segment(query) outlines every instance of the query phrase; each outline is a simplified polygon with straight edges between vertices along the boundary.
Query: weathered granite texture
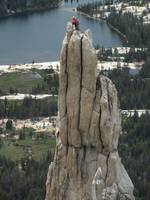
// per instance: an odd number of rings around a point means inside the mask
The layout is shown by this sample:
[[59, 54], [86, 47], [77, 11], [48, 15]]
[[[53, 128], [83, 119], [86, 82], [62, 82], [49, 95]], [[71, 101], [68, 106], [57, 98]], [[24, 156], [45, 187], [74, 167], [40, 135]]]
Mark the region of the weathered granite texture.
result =
[[133, 191], [133, 185], [119, 157], [117, 149], [119, 135], [121, 131], [121, 118], [119, 109], [119, 105], [116, 88], [112, 82], [107, 78], [103, 76], [98, 76], [96, 73], [97, 60], [95, 51], [92, 45], [92, 40], [88, 31], [82, 34], [79, 30], [72, 33], [68, 31], [62, 45], [61, 56], [59, 100], [59, 114], [60, 120], [59, 131], [57, 134], [57, 144], [54, 161], [50, 165], [47, 178], [46, 189], [46, 200], [100, 200], [104, 199], [109, 200], [134, 200]]

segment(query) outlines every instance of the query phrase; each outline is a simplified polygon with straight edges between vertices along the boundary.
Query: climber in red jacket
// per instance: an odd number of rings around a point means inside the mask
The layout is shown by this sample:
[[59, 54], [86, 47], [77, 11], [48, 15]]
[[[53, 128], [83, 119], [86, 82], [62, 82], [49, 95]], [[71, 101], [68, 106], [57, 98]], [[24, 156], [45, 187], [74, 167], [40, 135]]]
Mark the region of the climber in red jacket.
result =
[[73, 30], [75, 27], [75, 30], [79, 30], [79, 23], [80, 23], [78, 19], [74, 16], [73, 15], [71, 22], [72, 22]]

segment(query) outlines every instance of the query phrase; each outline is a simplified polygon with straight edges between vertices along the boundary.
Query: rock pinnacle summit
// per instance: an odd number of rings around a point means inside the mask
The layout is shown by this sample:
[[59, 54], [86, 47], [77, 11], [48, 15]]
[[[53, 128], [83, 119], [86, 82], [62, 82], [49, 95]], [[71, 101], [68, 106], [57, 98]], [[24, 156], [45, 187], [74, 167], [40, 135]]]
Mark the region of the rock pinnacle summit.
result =
[[47, 177], [46, 188], [46, 196], [45, 200], [134, 200], [133, 191], [134, 187], [124, 167], [118, 154], [118, 139], [121, 132], [121, 117], [119, 107], [119, 103], [117, 95], [117, 91], [111, 80], [104, 76], [100, 76], [96, 74], [97, 60], [95, 49], [93, 48], [91, 35], [89, 31], [83, 33], [79, 31], [67, 31], [62, 46], [60, 61], [60, 72], [59, 79], [60, 83], [59, 94], [59, 130], [57, 134], [57, 141], [54, 160], [50, 165]]

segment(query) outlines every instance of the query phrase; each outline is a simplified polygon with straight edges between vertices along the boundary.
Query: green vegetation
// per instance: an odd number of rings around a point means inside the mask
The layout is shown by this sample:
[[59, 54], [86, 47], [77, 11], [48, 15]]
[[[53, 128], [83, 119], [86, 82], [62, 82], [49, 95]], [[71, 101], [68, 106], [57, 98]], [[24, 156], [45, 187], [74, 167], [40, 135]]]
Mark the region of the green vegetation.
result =
[[149, 2], [150, 2], [150, 0], [118, 0], [121, 2], [127, 3], [131, 6], [142, 6]]
[[21, 162], [16, 162], [6, 158], [7, 157], [1, 156], [0, 157], [0, 199], [3, 200], [43, 200], [45, 196], [45, 191], [46, 187], [45, 186], [48, 168], [48, 167], [50, 163], [53, 159], [53, 157], [50, 151], [41, 159], [42, 160], [36, 161], [32, 159], [22, 159]]
[[120, 57], [123, 57], [124, 59], [123, 61], [128, 63], [131, 62], [141, 62], [145, 61], [148, 55], [146, 54], [148, 54], [148, 50], [144, 48], [138, 49], [134, 48], [134, 47], [130, 49], [130, 51], [123, 54], [119, 54], [119, 53], [116, 47], [114, 50], [114, 52], [112, 52], [112, 48], [108, 48], [100, 47], [99, 45], [95, 47], [98, 49], [98, 53], [97, 54], [98, 60], [103, 61], [111, 61], [111, 59], [112, 59], [116, 61], [120, 61]]
[[[6, 137], [0, 140], [0, 199], [5, 200], [32, 200], [34, 199], [39, 200], [43, 200], [45, 196], [45, 186], [48, 167], [53, 158], [54, 151], [55, 145], [55, 137], [50, 137], [48, 133], [36, 133], [33, 129], [25, 128], [21, 129], [23, 130], [1, 130], [1, 134], [7, 135]], [[17, 140], [15, 136], [20, 136]]]
[[[9, 135], [8, 139], [0, 139], [0, 199], [9, 200], [43, 200], [45, 196], [45, 189], [46, 175], [48, 170], [48, 166], [52, 160], [52, 155], [49, 151], [53, 152], [55, 145], [55, 139], [45, 134], [34, 133], [33, 130], [27, 130], [25, 129], [18, 132], [13, 130], [9, 122], [7, 130], [6, 130]], [[128, 54], [124, 55], [126, 62], [145, 61], [142, 69], [138, 75], [134, 76], [129, 73], [129, 69], [125, 68], [124, 70], [118, 69], [111, 71], [103, 71], [102, 73], [108, 76], [115, 84], [117, 88], [122, 109], [150, 109], [150, 36], [150, 25], [143, 27], [142, 21], [130, 14], [122, 15], [122, 13], [115, 14], [113, 11], [108, 21], [122, 32], [127, 35], [130, 44], [133, 48]], [[123, 133], [120, 138], [119, 151], [125, 166], [135, 186], [135, 195], [137, 200], [150, 200], [150, 164], [150, 158], [149, 154], [150, 150], [150, 115], [146, 114], [138, 117], [136, 111], [134, 117], [123, 117]], [[36, 94], [49, 93], [58, 94], [58, 76], [52, 69], [44, 71], [32, 70], [33, 75], [37, 73], [41, 75], [42, 79], [31, 79], [27, 81], [24, 75], [15, 73], [13, 74], [14, 78], [8, 77], [4, 76], [0, 81], [0, 87], [1, 93], [8, 93], [23, 92]], [[0, 118], [8, 117], [19, 118], [23, 119], [28, 118], [32, 118], [40, 116], [51, 116], [57, 113], [57, 97], [53, 97], [41, 100], [33, 99], [29, 97], [24, 99], [23, 101], [9, 101], [6, 99], [0, 101]], [[100, 60], [107, 60], [112, 54], [110, 50], [108, 51], [103, 51], [98, 55]], [[89, 15], [93, 13], [90, 6], [84, 5], [83, 13], [86, 10]], [[135, 52], [133, 47], [146, 47], [146, 50]], [[137, 5], [138, 1], [123, 0], [126, 2], [130, 2]], [[13, 139], [15, 134], [19, 135], [19, 139]], [[94, 4], [94, 8], [95, 10], [99, 4]], [[0, 134], [2, 134], [4, 130], [0, 129]], [[17, 84], [20, 79], [21, 85]], [[112, 2], [108, 0], [108, 4]], [[144, 0], [140, 2], [143, 4]]]
[[[110, 14], [106, 20], [107, 22], [117, 29], [123, 34], [125, 35], [128, 41], [128, 45], [132, 45], [134, 47], [150, 47], [150, 36], [149, 38], [150, 32], [150, 24], [145, 24], [143, 23], [143, 19], [144, 18], [135, 16], [131, 13], [122, 13], [123, 7], [121, 11], [117, 12], [116, 12], [115, 8], [112, 7], [112, 8], [108, 6], [108, 12], [110, 12]], [[82, 4], [78, 6], [77, 10], [85, 13], [91, 16], [93, 16], [93, 14], [97, 14], [101, 11], [99, 11], [99, 6], [106, 5], [112, 5], [114, 1], [110, 0], [105, 0], [103, 5], [102, 2], [97, 1], [97, 2], [92, 3], [88, 3], [83, 5]], [[138, 1], [124, 0], [120, 0], [120, 2], [129, 3], [129, 5], [135, 5], [139, 6], [143, 5], [147, 5], [148, 1], [144, 0], [142, 1], [136, 0]]]
[[41, 100], [42, 99], [37, 100], [39, 99], [29, 97], [25, 97], [22, 101], [13, 100], [9, 101], [5, 98], [5, 100], [0, 100], [0, 118], [12, 118], [23, 119], [39, 117], [48, 117], [53, 116], [57, 114], [57, 97], [53, 96], [52, 97], [48, 97]]
[[21, 1], [15, 0], [1, 0], [0, 3], [0, 16], [6, 16], [14, 14], [19, 13], [30, 11], [35, 11], [39, 10], [52, 8], [57, 7], [58, 7], [61, 2], [61, 0], [19, 0]]
[[40, 160], [46, 153], [48, 151], [51, 149], [54, 151], [55, 143], [55, 139], [51, 138], [45, 139], [40, 139], [36, 141], [32, 141], [31, 139], [27, 138], [26, 139], [17, 141], [15, 144], [11, 144], [9, 140], [3, 141], [3, 144], [0, 149], [0, 155], [5, 157], [14, 161], [18, 161], [22, 159], [27, 157], [27, 150], [31, 148], [32, 150], [32, 158], [36, 160]]
[[[52, 160], [52, 156], [50, 152], [46, 155], [46, 149], [44, 154], [43, 152], [44, 157], [40, 156], [40, 160], [38, 156], [38, 160], [30, 159], [26, 156], [24, 156], [24, 151], [19, 147], [19, 151], [15, 152], [13, 148], [13, 153], [10, 152], [0, 153], [0, 195], [0, 199], [11, 200], [33, 200], [31, 199], [43, 200], [45, 196], [45, 188], [46, 176], [49, 164]], [[150, 199], [150, 176], [149, 172], [150, 168], [150, 159], [149, 155], [150, 149], [150, 115], [146, 114], [138, 118], [137, 113], [132, 117], [124, 117], [122, 125], [123, 125], [123, 133], [120, 138], [119, 147], [119, 151], [125, 166], [135, 186], [135, 195], [137, 200], [146, 200]], [[26, 140], [19, 140], [19, 145], [26, 144], [27, 140], [29, 140], [28, 135]], [[55, 146], [55, 143], [51, 142], [46, 142], [49, 143], [49, 149]], [[22, 159], [16, 161], [16, 155]], [[32, 144], [31, 139], [27, 144]], [[2, 146], [0, 152], [2, 152], [4, 147]], [[6, 155], [7, 157], [2, 156], [1, 155]], [[18, 163], [20, 166], [18, 169]]]
[[8, 119], [6, 123], [6, 130], [12, 130], [13, 125], [12, 120]]
[[9, 94], [25, 93], [30, 94], [58, 94], [58, 76], [53, 69], [41, 70], [34, 69], [25, 73], [18, 72], [14, 73], [8, 73], [1, 75], [0, 80], [0, 95]]
[[46, 155], [46, 154], [50, 149], [53, 153], [55, 146], [55, 138], [51, 136], [51, 138], [48, 133], [43, 133], [45, 132], [40, 133], [34, 132], [32, 129], [24, 128], [21, 130], [16, 130], [6, 131], [3, 133], [8, 135], [5, 138], [1, 139], [0, 151], [0, 155], [3, 156], [4, 156], [8, 159], [15, 161], [19, 161], [22, 159], [31, 158], [35, 160], [39, 160], [43, 158], [42, 157]]
[[149, 200], [150, 198], [150, 167], [149, 162], [150, 164], [150, 158], [149, 154], [150, 150], [150, 115], [148, 114], [142, 115], [140, 118], [135, 111], [135, 115], [132, 117], [125, 117], [123, 121], [123, 133], [121, 137], [120, 136], [119, 148], [120, 154], [122, 158], [122, 161], [130, 176], [134, 184], [135, 188], [135, 195], [137, 200]]
[[82, 4], [78, 5], [77, 10], [78, 11], [85, 13], [91, 16], [96, 12], [97, 12], [98, 7], [103, 5], [101, 1], [95, 1], [97, 2]]
[[104, 71], [100, 73], [107, 75], [114, 83], [118, 91], [119, 98], [121, 106], [121, 109], [149, 109], [150, 107], [150, 101], [149, 97], [150, 93], [150, 78], [145, 79], [141, 74], [134, 76], [136, 75], [131, 75], [130, 72], [129, 68], [125, 68], [123, 69], [119, 69]]
[[[130, 69], [128, 67], [124, 67], [124, 69], [107, 70], [101, 71], [101, 74], [103, 74], [109, 77], [114, 83], [118, 91], [119, 98], [121, 106], [121, 109], [150, 109], [150, 98], [149, 100], [150, 92], [150, 49], [148, 48], [147, 50], [134, 53], [134, 51], [128, 53], [125, 57], [126, 61], [132, 61], [138, 57], [139, 61], [143, 61], [144, 58], [145, 62], [142, 67], [141, 71], [137, 75], [133, 75], [130, 73]], [[108, 55], [112, 55], [110, 50], [108, 51], [100, 51], [99, 55], [98, 55], [100, 59], [104, 59], [107, 60]]]
[[133, 15], [134, 14], [128, 13], [123, 14], [120, 12], [121, 13], [112, 12], [109, 17], [108, 16], [107, 22], [114, 26], [116, 28], [128, 38], [129, 44], [129, 45], [133, 45], [137, 47], [150, 47], [150, 36], [149, 38], [150, 32], [150, 24], [145, 25], [142, 20]]
[[[117, 88], [119, 94], [119, 98], [121, 103], [121, 109], [150, 109], [150, 103], [149, 99], [150, 91], [150, 36], [149, 38], [150, 32], [150, 24], [144, 24], [141, 17], [139, 18], [130, 13], [123, 14], [121, 11], [118, 13], [114, 10], [109, 9], [111, 15], [105, 20], [116, 28], [127, 37], [128, 41], [128, 45], [132, 47], [130, 52], [126, 54], [120, 56], [124, 56], [124, 62], [136, 62], [145, 61], [139, 74], [135, 76], [130, 74], [130, 69], [126, 67], [122, 70], [118, 68], [118, 69], [111, 71], [112, 70], [100, 72], [111, 78], [115, 84]], [[101, 2], [89, 3], [91, 4], [79, 5], [78, 10], [86, 13], [92, 16], [94, 14], [99, 12], [98, 8], [101, 4]], [[117, 62], [117, 56], [119, 60], [120, 55], [115, 51], [113, 55], [111, 49], [105, 50], [102, 47], [98, 54], [98, 59], [107, 61], [109, 56], [115, 56]], [[139, 5], [145, 5], [148, 1], [136, 1], [124, 0], [119, 2], [130, 3], [134, 5], [141, 6]], [[104, 2], [104, 4], [110, 4], [114, 3], [110, 0]], [[139, 47], [142, 49], [139, 51], [135, 51], [135, 47]]]
[[1, 75], [0, 80], [0, 85], [1, 93], [5, 94], [10, 93], [10, 94], [17, 93], [30, 93], [33, 87], [37, 86], [39, 84], [44, 84], [44, 83], [43, 79], [39, 78], [35, 79], [33, 75], [33, 78], [27, 78], [29, 77], [33, 74], [31, 72], [30, 74], [28, 73], [24, 74], [20, 73], [11, 73], [7, 74]]
[[[125, 61], [128, 62], [145, 61], [139, 74], [135, 75], [131, 75], [129, 68], [110, 70], [106, 70], [100, 73], [107, 75], [115, 84], [117, 88], [120, 101], [121, 105], [121, 109], [150, 109], [150, 62], [150, 24], [144, 25], [142, 19], [134, 16], [130, 13], [122, 14], [122, 12], [117, 13], [111, 9], [111, 13], [107, 20], [109, 24], [113, 25], [116, 28], [121, 32], [126, 35], [128, 40], [128, 44], [132, 47], [130, 52], [123, 56], [125, 57]], [[150, 158], [149, 154], [150, 150], [150, 115], [146, 114], [139, 117], [135, 111], [135, 115], [132, 117], [124, 117], [122, 122], [123, 128], [123, 133], [120, 138], [119, 147], [119, 151], [122, 158], [122, 161], [130, 176], [134, 184], [135, 188], [135, 195], [137, 200], [150, 200], [150, 173], [149, 175], [150, 167]], [[78, 10], [86, 13], [92, 15], [98, 12], [98, 3], [93, 3], [79, 6]], [[107, 62], [109, 56], [119, 56], [115, 51], [116, 55], [112, 55], [112, 51], [108, 50], [106, 51], [102, 48], [98, 55], [99, 60], [106, 60]], [[143, 0], [143, 1], [120, 0], [123, 2], [130, 2], [129, 5], [137, 5], [139, 6], [144, 5], [149, 1]], [[141, 51], [134, 52], [134, 49], [136, 47], [144, 48]]]

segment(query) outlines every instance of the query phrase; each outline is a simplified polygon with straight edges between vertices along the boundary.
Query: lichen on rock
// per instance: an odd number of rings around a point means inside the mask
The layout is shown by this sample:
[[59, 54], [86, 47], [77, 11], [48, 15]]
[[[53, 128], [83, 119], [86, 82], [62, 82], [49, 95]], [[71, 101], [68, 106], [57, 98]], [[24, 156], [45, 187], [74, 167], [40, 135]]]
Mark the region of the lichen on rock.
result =
[[59, 116], [60, 120], [59, 127], [59, 132], [57, 135], [57, 142], [54, 160], [49, 167], [46, 186], [46, 200], [115, 200], [128, 199], [133, 200], [133, 185], [125, 169], [122, 164], [117, 151], [118, 140], [121, 130], [121, 119], [117, 94], [117, 90], [111, 80], [106, 77], [97, 75], [96, 71], [97, 61], [95, 50], [92, 45], [91, 33], [87, 32], [83, 33], [79, 31], [74, 31], [72, 32], [67, 32], [62, 46], [60, 64], [60, 74], [59, 78], [60, 82], [59, 95]]

